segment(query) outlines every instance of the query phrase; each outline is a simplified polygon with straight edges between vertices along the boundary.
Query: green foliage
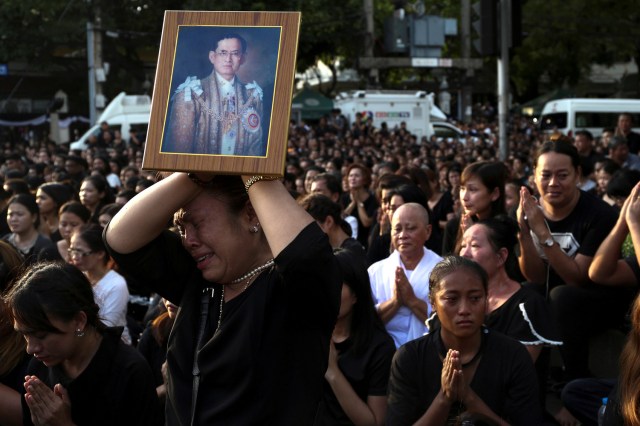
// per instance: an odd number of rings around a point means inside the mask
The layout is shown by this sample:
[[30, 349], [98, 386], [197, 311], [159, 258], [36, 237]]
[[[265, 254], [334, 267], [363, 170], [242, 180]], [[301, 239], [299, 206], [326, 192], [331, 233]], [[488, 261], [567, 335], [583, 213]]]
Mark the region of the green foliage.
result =
[[617, 61], [627, 61], [634, 56], [638, 62], [638, 49], [640, 45], [639, 6], [638, 1], [620, 2], [609, 0], [552, 0], [528, 0], [523, 7], [523, 29], [527, 35], [521, 47], [516, 50], [512, 63], [512, 77], [519, 92], [536, 91], [541, 76], [545, 76], [553, 87], [559, 87], [564, 83], [575, 84], [588, 72], [592, 64], [610, 65]]

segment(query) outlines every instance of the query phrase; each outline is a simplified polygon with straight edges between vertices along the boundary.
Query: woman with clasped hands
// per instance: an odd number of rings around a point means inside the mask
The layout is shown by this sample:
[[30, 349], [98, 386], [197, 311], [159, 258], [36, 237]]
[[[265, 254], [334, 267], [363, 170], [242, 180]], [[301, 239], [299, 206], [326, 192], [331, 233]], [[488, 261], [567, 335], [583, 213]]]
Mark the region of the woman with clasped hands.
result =
[[35, 263], [21, 276], [5, 297], [14, 319], [14, 328], [25, 337], [27, 353], [33, 356], [28, 366], [25, 380], [22, 407], [24, 425], [47, 426], [85, 425], [100, 426], [114, 425], [123, 426], [158, 426], [162, 424], [162, 411], [156, 393], [151, 370], [145, 360], [135, 349], [120, 340], [121, 328], [107, 328], [99, 317], [99, 308], [95, 301], [91, 285], [83, 273], [71, 264], [59, 263]]
[[[152, 290], [180, 306], [168, 344], [168, 374], [166, 408], [166, 424], [277, 424], [312, 424], [322, 390], [329, 352], [329, 344], [340, 304], [341, 279], [327, 237], [309, 215], [295, 201], [280, 182], [264, 176], [221, 176], [175, 173], [137, 195], [113, 218], [105, 232], [106, 242], [119, 266], [134, 277], [149, 284]], [[173, 217], [181, 235], [165, 231], [166, 223]]]
[[533, 363], [524, 346], [515, 340], [483, 327], [487, 301], [487, 274], [478, 264], [469, 259], [457, 256], [447, 256], [433, 268], [429, 281], [429, 298], [442, 325], [421, 338], [408, 342], [397, 351], [392, 364], [388, 396], [387, 425], [448, 425], [465, 417], [480, 418], [487, 424], [541, 425], [542, 421], [537, 395], [537, 381]]

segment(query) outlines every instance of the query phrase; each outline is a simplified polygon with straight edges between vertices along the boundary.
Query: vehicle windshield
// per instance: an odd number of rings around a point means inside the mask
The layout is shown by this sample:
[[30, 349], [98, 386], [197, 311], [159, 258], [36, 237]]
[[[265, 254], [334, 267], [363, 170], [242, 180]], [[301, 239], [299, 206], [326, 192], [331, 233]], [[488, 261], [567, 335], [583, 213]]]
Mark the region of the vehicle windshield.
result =
[[542, 115], [540, 122], [540, 129], [544, 131], [547, 130], [563, 129], [567, 127], [567, 112], [562, 112], [560, 113], [555, 113]]

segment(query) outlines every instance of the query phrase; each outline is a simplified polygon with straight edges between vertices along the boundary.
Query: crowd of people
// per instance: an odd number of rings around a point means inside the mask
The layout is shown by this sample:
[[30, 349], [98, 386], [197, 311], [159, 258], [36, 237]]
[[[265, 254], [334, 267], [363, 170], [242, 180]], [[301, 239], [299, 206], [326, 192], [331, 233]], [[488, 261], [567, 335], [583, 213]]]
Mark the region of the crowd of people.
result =
[[[632, 309], [640, 273], [636, 253], [640, 254], [640, 146], [627, 113], [596, 139], [587, 130], [571, 135], [540, 133], [527, 117], [514, 116], [509, 123], [509, 159], [498, 160], [497, 125], [485, 117], [461, 126], [465, 136], [459, 140], [417, 137], [402, 126], [393, 130], [359, 117], [351, 125], [336, 111], [315, 125], [290, 123], [285, 178], [184, 173], [163, 174], [141, 170], [143, 142], [128, 143], [105, 123], [94, 144], [86, 151], [70, 151], [57, 144], [5, 140], [0, 195], [0, 287], [0, 425], [59, 424], [212, 424], [446, 424], [462, 420], [478, 424], [595, 424], [601, 397], [610, 397], [606, 424], [633, 424], [639, 419], [640, 365], [637, 355], [640, 302]], [[629, 375], [595, 383], [589, 368], [589, 338], [610, 327], [630, 333], [621, 363]], [[562, 374], [553, 380], [564, 388], [562, 409], [551, 414], [545, 404], [552, 349], [562, 354]], [[143, 315], [133, 312], [136, 295], [154, 300]], [[99, 393], [88, 391], [101, 382]]]

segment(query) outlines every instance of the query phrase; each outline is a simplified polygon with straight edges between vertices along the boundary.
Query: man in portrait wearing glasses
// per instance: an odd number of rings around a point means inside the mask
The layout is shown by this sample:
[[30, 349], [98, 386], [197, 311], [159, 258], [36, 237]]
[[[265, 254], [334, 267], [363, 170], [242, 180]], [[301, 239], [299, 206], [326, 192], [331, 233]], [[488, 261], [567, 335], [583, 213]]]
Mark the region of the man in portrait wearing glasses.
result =
[[194, 76], [187, 77], [186, 81], [180, 85], [174, 93], [162, 150], [167, 152], [243, 156], [266, 156], [266, 146], [263, 139], [262, 119], [263, 91], [256, 82], [245, 84], [238, 79], [237, 72], [246, 59], [247, 42], [239, 34], [225, 34], [212, 41], [213, 50], [209, 51], [208, 58], [214, 68], [210, 75], [200, 80]]

